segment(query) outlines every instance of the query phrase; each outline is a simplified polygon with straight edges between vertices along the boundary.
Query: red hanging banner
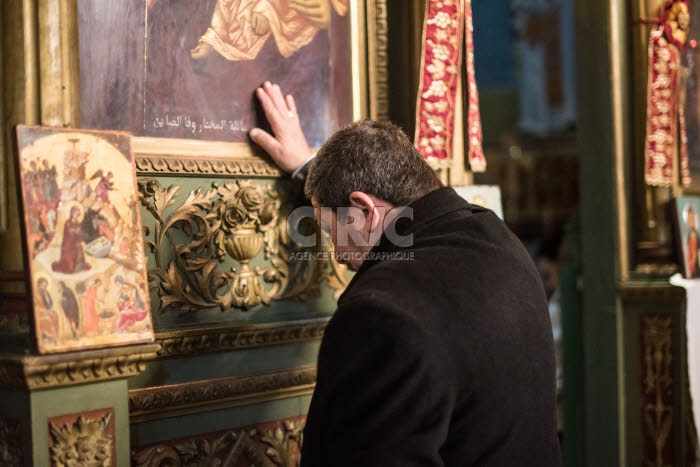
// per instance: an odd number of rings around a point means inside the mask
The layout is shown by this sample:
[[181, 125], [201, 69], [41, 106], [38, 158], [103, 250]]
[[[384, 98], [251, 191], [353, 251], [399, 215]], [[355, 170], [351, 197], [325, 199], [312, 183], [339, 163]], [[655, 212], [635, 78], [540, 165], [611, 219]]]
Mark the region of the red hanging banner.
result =
[[474, 54], [471, 0], [427, 0], [423, 33], [423, 44], [420, 82], [417, 100], [415, 146], [424, 157], [432, 159], [447, 160], [452, 159], [455, 119], [455, 102], [461, 66], [463, 37], [465, 44], [467, 91], [467, 139], [468, 159], [473, 172], [483, 172], [486, 167], [482, 146], [482, 135], [477, 88], [474, 69]]
[[659, 24], [651, 31], [648, 50], [647, 113], [645, 151], [645, 182], [653, 186], [669, 186], [673, 183], [674, 173], [674, 152], [679, 146], [680, 170], [680, 179], [683, 186], [690, 183], [686, 126], [683, 104], [684, 97], [680, 53], [686, 44], [689, 27], [689, 17], [688, 4], [684, 1], [667, 1]]

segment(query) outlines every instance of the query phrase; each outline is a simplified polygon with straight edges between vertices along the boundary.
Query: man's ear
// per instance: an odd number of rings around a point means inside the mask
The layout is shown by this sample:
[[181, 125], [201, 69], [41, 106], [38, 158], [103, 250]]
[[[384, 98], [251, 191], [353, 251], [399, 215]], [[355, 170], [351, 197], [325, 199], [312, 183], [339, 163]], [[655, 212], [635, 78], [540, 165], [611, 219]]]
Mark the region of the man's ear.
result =
[[360, 191], [355, 191], [350, 194], [349, 199], [351, 206], [362, 211], [365, 217], [364, 221], [364, 225], [368, 232], [370, 232], [376, 229], [378, 223], [381, 222], [380, 216], [377, 215], [375, 201], [372, 196]]

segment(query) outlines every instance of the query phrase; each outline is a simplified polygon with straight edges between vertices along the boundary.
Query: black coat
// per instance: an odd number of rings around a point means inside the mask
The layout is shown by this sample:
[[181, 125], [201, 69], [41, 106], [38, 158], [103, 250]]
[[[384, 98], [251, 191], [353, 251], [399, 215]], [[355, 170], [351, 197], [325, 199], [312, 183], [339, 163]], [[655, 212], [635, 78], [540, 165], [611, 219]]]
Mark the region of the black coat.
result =
[[523, 246], [493, 212], [467, 203], [449, 187], [428, 194], [412, 204], [414, 221], [398, 220], [397, 231], [401, 234], [414, 234], [412, 247], [393, 246], [384, 235], [372, 253], [403, 252], [413, 260], [367, 259], [339, 299], [337, 311], [326, 328], [319, 353], [317, 383], [306, 422], [301, 463], [302, 467], [325, 466], [377, 467], [382, 466], [523, 466], [544, 467], [561, 465], [556, 425], [555, 368], [553, 340], [545, 294], [537, 270]]

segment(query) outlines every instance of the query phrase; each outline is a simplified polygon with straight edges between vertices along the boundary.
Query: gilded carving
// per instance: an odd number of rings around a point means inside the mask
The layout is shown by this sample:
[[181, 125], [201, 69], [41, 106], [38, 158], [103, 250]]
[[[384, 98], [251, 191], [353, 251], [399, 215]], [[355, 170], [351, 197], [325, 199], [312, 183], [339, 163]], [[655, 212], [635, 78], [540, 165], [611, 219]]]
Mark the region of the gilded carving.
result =
[[670, 285], [667, 280], [663, 281], [637, 281], [633, 283], [623, 283], [618, 286], [618, 294], [623, 300], [632, 301], [674, 301], [679, 302], [685, 299], [685, 291], [683, 288]]
[[292, 420], [285, 420], [282, 425], [273, 430], [268, 430], [261, 434], [261, 441], [269, 445], [265, 453], [271, 459], [278, 465], [283, 466], [292, 466], [297, 465], [299, 459], [298, 455], [303, 442], [303, 432], [304, 424], [300, 422]]
[[22, 442], [19, 422], [13, 419], [5, 417], [0, 417], [0, 465], [5, 466], [19, 466], [23, 465]]
[[378, 120], [388, 120], [389, 115], [388, 68], [388, 17], [386, 0], [374, 0], [374, 34], [375, 40], [371, 46], [374, 50], [372, 56], [370, 56], [370, 64], [374, 59], [374, 73], [370, 73], [374, 78], [376, 88], [374, 92], [374, 98], [372, 103], [374, 110], [371, 117]]
[[175, 156], [139, 154], [135, 157], [137, 172], [141, 175], [195, 175], [232, 177], [239, 176], [250, 178], [254, 177], [277, 178], [282, 176], [278, 168], [260, 157], [253, 157], [241, 159], [223, 158], [213, 158], [205, 155], [193, 156]]
[[268, 346], [320, 340], [323, 334], [328, 318], [321, 318], [301, 322], [274, 324], [263, 324], [251, 326], [241, 326], [233, 328], [194, 329], [161, 333], [156, 334], [156, 342], [160, 344], [159, 357], [169, 357], [200, 354]]
[[50, 461], [52, 466], [82, 466], [105, 467], [117, 465], [114, 450], [114, 429], [113, 410], [109, 410], [78, 415], [74, 420], [65, 420], [68, 416], [56, 417], [49, 420], [50, 446]]
[[222, 464], [220, 451], [227, 448], [235, 447], [235, 440], [232, 433], [227, 433], [212, 440], [202, 439], [204, 440], [192, 440], [175, 445], [175, 450], [179, 455], [182, 462], [186, 465], [203, 466]]
[[189, 311], [218, 307], [224, 310], [232, 308], [246, 309], [280, 299], [298, 299], [310, 294], [317, 294], [322, 271], [322, 261], [292, 261], [294, 252], [304, 249], [292, 242], [287, 234], [285, 210], [280, 210], [282, 203], [278, 194], [273, 188], [246, 179], [220, 185], [214, 182], [211, 190], [198, 189], [190, 193], [184, 202], [178, 205], [175, 200], [181, 188], [175, 184], [165, 188], [155, 179], [139, 180], [140, 201], [151, 214], [155, 222], [153, 232], [146, 232], [147, 245], [153, 253], [156, 265], [148, 271], [153, 287], [159, 291], [161, 312], [172, 308]]
[[672, 348], [671, 318], [661, 315], [655, 315], [642, 318], [643, 372], [643, 429], [646, 439], [651, 441], [651, 458], [646, 459], [646, 465], [657, 467], [670, 467], [671, 463], [667, 462], [665, 454], [667, 448], [673, 422], [673, 403]]
[[151, 467], [158, 467], [165, 466], [178, 467], [182, 466], [178, 453], [171, 446], [154, 446], [150, 448], [132, 452], [132, 464], [136, 466]]
[[174, 466], [251, 465], [266, 467], [298, 467], [302, 441], [302, 433], [305, 417], [297, 417], [292, 419], [262, 424], [255, 427], [250, 427], [196, 436], [183, 440], [174, 441], [137, 450], [132, 453], [132, 465], [139, 467], [153, 467], [160, 466], [162, 461]]
[[145, 369], [145, 362], [156, 357], [156, 351], [158, 347], [155, 343], [137, 346], [37, 357], [33, 356], [0, 358], [0, 386], [9, 389], [43, 389], [81, 384], [129, 377], [137, 374]]
[[636, 265], [635, 269], [636, 273], [649, 276], [666, 277], [670, 276], [678, 272], [679, 268], [677, 264], [653, 264], [644, 263]]
[[196, 408], [198, 411], [216, 409], [249, 403], [253, 401], [268, 400], [312, 393], [316, 378], [316, 368], [309, 366], [281, 372], [221, 378], [191, 383], [176, 384], [129, 391], [129, 403], [130, 417], [132, 421], [141, 421], [155, 419], [182, 414]]

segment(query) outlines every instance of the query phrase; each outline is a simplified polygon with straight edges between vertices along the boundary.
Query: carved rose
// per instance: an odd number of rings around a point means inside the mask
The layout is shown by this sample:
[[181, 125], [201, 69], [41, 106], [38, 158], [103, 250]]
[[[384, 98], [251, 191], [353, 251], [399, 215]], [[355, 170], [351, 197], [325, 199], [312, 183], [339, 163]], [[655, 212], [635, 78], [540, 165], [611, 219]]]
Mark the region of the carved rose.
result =
[[252, 211], [256, 211], [260, 209], [264, 201], [263, 195], [257, 187], [246, 187], [241, 190], [240, 194], [240, 198], [243, 204], [247, 210]]
[[228, 226], [233, 227], [245, 224], [248, 218], [246, 210], [242, 206], [235, 204], [237, 205], [232, 205], [227, 208], [224, 214], [223, 219], [224, 224]]

